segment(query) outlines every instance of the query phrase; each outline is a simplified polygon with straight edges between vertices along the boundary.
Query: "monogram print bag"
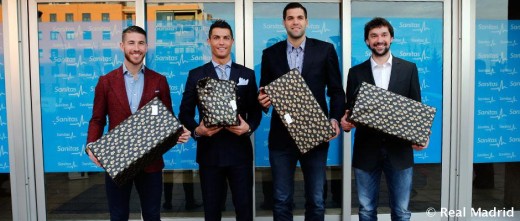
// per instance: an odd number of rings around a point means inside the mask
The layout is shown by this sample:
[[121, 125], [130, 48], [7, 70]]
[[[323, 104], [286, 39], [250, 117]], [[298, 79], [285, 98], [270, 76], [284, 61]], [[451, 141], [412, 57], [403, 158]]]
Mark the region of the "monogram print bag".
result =
[[238, 117], [237, 102], [237, 87], [234, 81], [215, 79], [208, 77], [198, 80], [196, 89], [197, 89], [199, 104], [201, 108], [203, 120], [206, 127], [219, 126], [236, 126], [240, 124]]
[[170, 149], [176, 144], [178, 138], [182, 133], [183, 129], [181, 124], [177, 119], [166, 107], [160, 100], [156, 97], [132, 115], [106, 134], [96, 141], [89, 144], [88, 147], [98, 159], [105, 170], [112, 178], [116, 184], [120, 185], [124, 184], [151, 163], [159, 159], [162, 159], [162, 155]]
[[422, 103], [394, 93], [363, 81], [355, 97], [353, 109], [349, 117], [351, 121], [376, 129], [388, 134], [393, 135], [416, 144], [425, 146], [429, 137], [430, 131], [436, 111], [436, 109]]
[[322, 143], [327, 141], [336, 134], [329, 120], [322, 110], [305, 81], [297, 69], [293, 69], [264, 87], [265, 91], [269, 96], [274, 107], [301, 152], [305, 153]]

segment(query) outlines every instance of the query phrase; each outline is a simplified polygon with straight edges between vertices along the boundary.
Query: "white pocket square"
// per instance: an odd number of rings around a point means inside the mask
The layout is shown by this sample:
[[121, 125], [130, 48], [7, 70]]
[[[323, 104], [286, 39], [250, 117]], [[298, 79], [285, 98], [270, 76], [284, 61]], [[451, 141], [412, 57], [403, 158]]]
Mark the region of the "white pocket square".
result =
[[249, 79], [239, 78], [239, 82], [238, 82], [237, 86], [246, 85], [248, 85]]

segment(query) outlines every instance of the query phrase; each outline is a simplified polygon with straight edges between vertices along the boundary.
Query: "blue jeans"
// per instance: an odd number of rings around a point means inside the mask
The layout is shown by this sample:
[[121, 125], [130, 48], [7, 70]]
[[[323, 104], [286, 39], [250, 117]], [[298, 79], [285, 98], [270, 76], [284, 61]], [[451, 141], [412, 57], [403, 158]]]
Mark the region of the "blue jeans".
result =
[[292, 212], [293, 208], [294, 182], [294, 178], [297, 161], [300, 161], [300, 165], [302, 170], [304, 179], [305, 202], [305, 220], [319, 221], [323, 221], [325, 212], [324, 191], [324, 186], [326, 178], [326, 163], [328, 151], [328, 147], [318, 147], [303, 155], [299, 151], [294, 145], [293, 147], [282, 149], [270, 149], [269, 153], [273, 182], [273, 215], [274, 221], [280, 221], [293, 220], [293, 216]]
[[160, 221], [160, 211], [162, 188], [162, 171], [150, 173], [141, 172], [131, 181], [120, 187], [115, 184], [111, 177], [105, 172], [105, 184], [110, 214], [110, 221], [128, 221], [129, 217], [129, 212], [130, 196], [133, 185], [135, 184], [138, 195], [139, 195], [143, 221]]
[[411, 213], [408, 208], [412, 184], [413, 167], [401, 170], [394, 169], [387, 158], [384, 158], [379, 164], [377, 168], [373, 171], [365, 171], [360, 169], [354, 168], [359, 204], [359, 221], [373, 221], [377, 220], [377, 210], [378, 206], [381, 176], [381, 173], [384, 172], [389, 193], [389, 203], [391, 211], [391, 221], [410, 221]]

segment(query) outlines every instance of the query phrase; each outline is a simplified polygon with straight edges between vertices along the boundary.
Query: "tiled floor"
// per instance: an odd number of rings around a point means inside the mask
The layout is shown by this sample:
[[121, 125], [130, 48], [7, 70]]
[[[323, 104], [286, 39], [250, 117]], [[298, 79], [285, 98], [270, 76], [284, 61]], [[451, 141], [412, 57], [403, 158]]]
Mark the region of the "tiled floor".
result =
[[[76, 173], [49, 173], [45, 175], [47, 220], [80, 219], [108, 219], [105, 196], [103, 186], [103, 174], [99, 173], [80, 174]], [[414, 170], [414, 189], [410, 205], [411, 212], [423, 212], [430, 207], [440, 210], [441, 179], [440, 165], [417, 165]], [[474, 189], [473, 200], [473, 207], [491, 208], [494, 206], [499, 207], [503, 206], [504, 188], [504, 164], [495, 164], [494, 171], [495, 187], [488, 189]], [[201, 207], [187, 212], [184, 207], [184, 193], [181, 183], [187, 177], [179, 172], [174, 172], [173, 206], [172, 210], [163, 210], [162, 217], [203, 217], [203, 207]], [[256, 210], [257, 216], [270, 216], [272, 211], [261, 209], [261, 203], [263, 202], [262, 179], [269, 179], [267, 175], [262, 177], [262, 173], [269, 171], [258, 169], [256, 180]], [[334, 194], [341, 194], [332, 191], [339, 182], [332, 182], [328, 181], [327, 214], [341, 214], [341, 207], [332, 200]], [[295, 190], [295, 214], [303, 214], [304, 206], [303, 185], [301, 181], [301, 176], [297, 176]], [[10, 196], [3, 194], [0, 198], [0, 220], [11, 220], [11, 205]], [[389, 213], [388, 197], [384, 183], [382, 181], [379, 213]], [[194, 181], [194, 192], [196, 201], [202, 202], [198, 180], [197, 173], [191, 173]], [[224, 215], [233, 218], [234, 214], [229, 190]], [[139, 206], [137, 197], [133, 197], [131, 218], [139, 219]], [[357, 204], [355, 184], [351, 179], [353, 187], [352, 193], [352, 213], [357, 215]], [[2, 182], [0, 186], [1, 190], [9, 192], [9, 182]], [[340, 179], [339, 171], [327, 174], [334, 179]]]

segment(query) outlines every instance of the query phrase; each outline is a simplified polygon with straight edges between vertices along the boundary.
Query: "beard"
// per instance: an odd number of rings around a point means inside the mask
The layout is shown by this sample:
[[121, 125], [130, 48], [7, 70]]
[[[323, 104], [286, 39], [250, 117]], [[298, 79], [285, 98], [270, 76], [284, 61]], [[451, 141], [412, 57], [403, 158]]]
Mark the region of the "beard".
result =
[[287, 32], [287, 33], [290, 37], [294, 39], [298, 39], [302, 38], [305, 34], [305, 30], [301, 30], [301, 32], [297, 32], [295, 33], [288, 31]]
[[381, 56], [385, 56], [389, 51], [390, 50], [390, 46], [391, 44], [387, 46], [385, 43], [385, 47], [384, 49], [381, 53], [376, 50], [375, 47], [370, 47], [369, 45], [369, 48], [371, 51], [373, 55], [381, 57]]
[[142, 64], [143, 60], [144, 60], [144, 56], [141, 57], [141, 59], [140, 57], [138, 61], [135, 61], [133, 57], [130, 54], [126, 53], [124, 54], [126, 55], [124, 55], [127, 61], [134, 65], [138, 65]]

